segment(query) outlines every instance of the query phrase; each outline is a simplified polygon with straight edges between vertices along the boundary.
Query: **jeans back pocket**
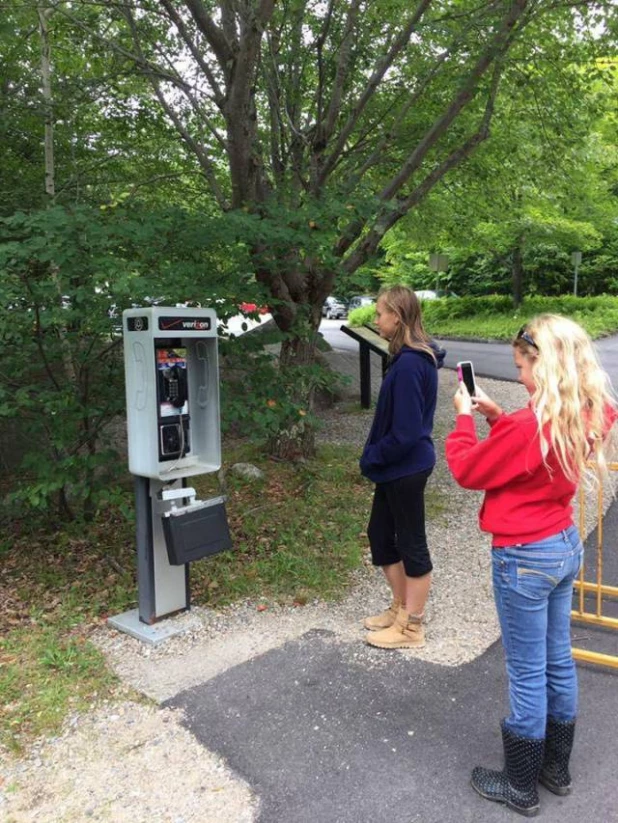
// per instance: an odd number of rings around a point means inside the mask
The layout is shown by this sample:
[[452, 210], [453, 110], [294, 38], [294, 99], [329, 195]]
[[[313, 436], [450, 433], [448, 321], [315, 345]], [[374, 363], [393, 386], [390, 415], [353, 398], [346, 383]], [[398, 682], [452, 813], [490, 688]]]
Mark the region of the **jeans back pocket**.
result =
[[565, 561], [555, 559], [538, 562], [532, 560], [516, 559], [515, 564], [516, 583], [518, 591], [531, 598], [542, 599], [548, 596], [551, 592], [561, 581], [564, 575]]

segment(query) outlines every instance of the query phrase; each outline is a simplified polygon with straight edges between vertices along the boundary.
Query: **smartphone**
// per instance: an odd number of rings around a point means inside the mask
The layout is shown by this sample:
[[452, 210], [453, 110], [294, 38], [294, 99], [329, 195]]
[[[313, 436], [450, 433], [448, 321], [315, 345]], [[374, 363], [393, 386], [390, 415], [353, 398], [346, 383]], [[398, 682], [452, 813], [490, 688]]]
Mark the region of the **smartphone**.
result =
[[459, 380], [464, 383], [470, 395], [475, 396], [476, 392], [474, 369], [473, 365], [471, 361], [461, 361], [457, 363], [457, 371]]

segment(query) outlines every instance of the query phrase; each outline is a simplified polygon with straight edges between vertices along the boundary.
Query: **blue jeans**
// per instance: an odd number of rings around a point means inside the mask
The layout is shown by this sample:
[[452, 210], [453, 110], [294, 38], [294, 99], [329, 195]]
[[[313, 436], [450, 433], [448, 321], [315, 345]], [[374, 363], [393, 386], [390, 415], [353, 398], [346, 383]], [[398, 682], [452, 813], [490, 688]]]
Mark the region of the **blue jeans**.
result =
[[501, 628], [509, 685], [510, 714], [505, 724], [513, 733], [526, 738], [544, 739], [547, 715], [562, 722], [574, 719], [577, 712], [577, 675], [571, 651], [570, 618], [574, 580], [579, 572], [583, 557], [583, 547], [575, 525], [539, 542], [492, 549], [494, 596]]

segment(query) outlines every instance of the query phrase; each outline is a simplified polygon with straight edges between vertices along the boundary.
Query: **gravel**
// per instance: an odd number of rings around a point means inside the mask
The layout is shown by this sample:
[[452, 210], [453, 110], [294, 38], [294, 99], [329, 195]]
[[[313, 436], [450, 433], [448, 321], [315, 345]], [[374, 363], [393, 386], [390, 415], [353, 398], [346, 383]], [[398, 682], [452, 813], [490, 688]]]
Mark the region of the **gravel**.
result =
[[[180, 713], [155, 706], [163, 700], [316, 628], [331, 630], [338, 641], [359, 643], [359, 660], [371, 665], [363, 655], [361, 617], [382, 609], [389, 598], [381, 573], [372, 568], [367, 554], [365, 566], [357, 572], [348, 596], [339, 603], [313, 602], [301, 607], [272, 606], [259, 612], [253, 602], [240, 602], [220, 611], [197, 607], [173, 620], [183, 633], [154, 648], [107, 627], [97, 631], [93, 639], [128, 689], [146, 696], [142, 701], [126, 699], [96, 704], [88, 713], [69, 717], [59, 737], [39, 742], [19, 761], [6, 754], [0, 766], [0, 814], [8, 823], [104, 821], [141, 821], [243, 823], [256, 818], [259, 803], [248, 788], [218, 757], [197, 744], [181, 724]], [[412, 655], [444, 666], [458, 666], [477, 657], [500, 636], [491, 594], [489, 537], [479, 532], [477, 522], [480, 494], [459, 489], [450, 477], [443, 458], [443, 441], [453, 422], [452, 396], [458, 383], [453, 371], [441, 370], [435, 431], [439, 460], [429, 484], [438, 494], [438, 512], [428, 522], [428, 539], [435, 566], [432, 589], [427, 609], [427, 646], [421, 650], [402, 650], [384, 654], [384, 666], [391, 654]], [[324, 424], [320, 439], [361, 447], [369, 427], [372, 412], [346, 411], [345, 395], [342, 402], [321, 413]], [[526, 392], [517, 384], [484, 379], [483, 387], [508, 412], [526, 403]], [[586, 534], [594, 524], [596, 505], [587, 505]], [[174, 782], [164, 779], [174, 773]]]

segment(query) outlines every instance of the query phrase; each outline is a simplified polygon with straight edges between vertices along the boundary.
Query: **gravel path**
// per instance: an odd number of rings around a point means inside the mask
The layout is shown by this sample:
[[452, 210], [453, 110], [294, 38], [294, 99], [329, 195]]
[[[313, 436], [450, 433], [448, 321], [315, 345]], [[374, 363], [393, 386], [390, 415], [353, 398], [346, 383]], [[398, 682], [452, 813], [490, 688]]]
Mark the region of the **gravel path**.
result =
[[[342, 641], [358, 642], [361, 661], [363, 647], [360, 620], [367, 613], [380, 610], [388, 598], [382, 576], [371, 567], [368, 557], [365, 567], [358, 572], [349, 595], [338, 604], [315, 602], [303, 607], [274, 607], [259, 613], [254, 603], [242, 602], [218, 612], [200, 607], [174, 619], [185, 631], [159, 647], [150, 647], [109, 628], [101, 628], [93, 638], [127, 688], [127, 700], [113, 703], [104, 701], [86, 714], [68, 718], [61, 736], [39, 743], [19, 762], [6, 756], [0, 767], [0, 818], [10, 823], [79, 823], [83, 821], [198, 823], [242, 823], [256, 819], [258, 802], [247, 785], [230, 772], [218, 757], [199, 746], [182, 726], [176, 713], [158, 708], [147, 699], [135, 702], [128, 697], [133, 688], [156, 703], [316, 628], [329, 629]], [[480, 495], [456, 487], [441, 456], [430, 483], [438, 498], [437, 512], [428, 523], [428, 536], [435, 567], [433, 586], [427, 610], [427, 647], [422, 650], [393, 652], [402, 655], [412, 655], [446, 666], [457, 666], [478, 656], [499, 637], [491, 593], [489, 538], [478, 531], [477, 518]], [[362, 446], [370, 424], [371, 412], [346, 412], [344, 403], [324, 412], [321, 439]], [[440, 457], [443, 452], [443, 441], [453, 422], [452, 397], [457, 385], [454, 372], [441, 370], [435, 433]], [[525, 390], [516, 384], [484, 379], [482, 387], [508, 411], [526, 403]], [[595, 506], [591, 505], [587, 532], [593, 525]]]

